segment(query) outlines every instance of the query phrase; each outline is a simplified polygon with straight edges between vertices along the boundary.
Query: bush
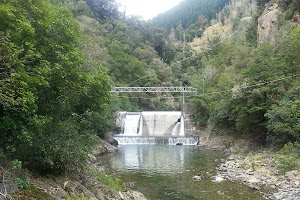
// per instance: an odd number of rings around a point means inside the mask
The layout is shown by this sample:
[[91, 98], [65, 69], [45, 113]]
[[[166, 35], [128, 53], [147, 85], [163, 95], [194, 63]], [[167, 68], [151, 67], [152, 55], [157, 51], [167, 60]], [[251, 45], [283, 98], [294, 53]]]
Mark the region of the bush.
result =
[[300, 87], [294, 87], [286, 93], [283, 99], [278, 102], [278, 104], [274, 104], [272, 107], [265, 115], [268, 119], [267, 127], [268, 129], [268, 139], [275, 143], [285, 143], [289, 141], [300, 141], [300, 99]]
[[275, 157], [275, 162], [276, 160], [279, 164], [278, 167], [277, 167], [280, 173], [283, 174], [288, 171], [295, 170], [300, 170], [300, 144], [296, 142], [297, 143], [291, 143], [291, 142], [289, 143], [284, 145], [284, 146], [278, 153]]
[[83, 132], [80, 130], [76, 115], [68, 119], [57, 121], [52, 121], [45, 125], [44, 129], [42, 129], [40, 133], [36, 133], [36, 137], [32, 138], [31, 144], [22, 144], [23, 149], [13, 154], [16, 156], [22, 158], [25, 167], [47, 174], [59, 174], [83, 170], [85, 166], [88, 156], [87, 154], [92, 151], [93, 146], [96, 144], [97, 139], [97, 135]]
[[[87, 156], [93, 147], [97, 138], [96, 134], [106, 130], [112, 120], [104, 117], [99, 120], [95, 119], [105, 111], [110, 103], [110, 81], [105, 69], [99, 66], [94, 66], [93, 74], [83, 69], [84, 58], [80, 48], [80, 40], [83, 36], [78, 22], [61, 1], [40, 0], [36, 1], [27, 0], [17, 1], [10, 0], [1, 2], [0, 9], [0, 37], [0, 55], [4, 58], [0, 60], [0, 77], [3, 82], [0, 86], [1, 93], [0, 98], [0, 139], [1, 155], [3, 150], [4, 154], [11, 159], [16, 159], [14, 166], [18, 168], [18, 162], [22, 161], [24, 167], [44, 173], [62, 173], [83, 170]], [[110, 116], [110, 109], [103, 116]], [[96, 122], [102, 125], [95, 126]]]
[[231, 131], [235, 129], [235, 118], [233, 115], [232, 111], [233, 107], [232, 107], [233, 105], [231, 101], [226, 99], [223, 99], [216, 105], [211, 115], [210, 119], [212, 123], [215, 128], [220, 129], [231, 130]]
[[117, 191], [125, 191], [124, 186], [123, 181], [122, 183], [119, 179], [115, 178], [112, 177], [104, 173], [99, 173], [97, 177], [97, 180], [106, 185], [110, 188]]

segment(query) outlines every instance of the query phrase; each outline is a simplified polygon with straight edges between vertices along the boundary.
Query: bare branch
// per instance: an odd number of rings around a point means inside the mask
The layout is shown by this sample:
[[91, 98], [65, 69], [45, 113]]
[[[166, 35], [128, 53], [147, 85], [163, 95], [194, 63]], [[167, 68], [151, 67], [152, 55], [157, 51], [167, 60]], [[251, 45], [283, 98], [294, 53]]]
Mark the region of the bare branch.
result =
[[3, 194], [0, 190], [0, 195], [4, 197], [5, 198], [7, 198], [8, 195], [5, 183], [5, 176], [7, 172], [8, 171], [4, 170], [0, 165], [1, 170], [2, 168], [3, 173], [2, 180], [2, 184], [4, 189], [4, 193]]

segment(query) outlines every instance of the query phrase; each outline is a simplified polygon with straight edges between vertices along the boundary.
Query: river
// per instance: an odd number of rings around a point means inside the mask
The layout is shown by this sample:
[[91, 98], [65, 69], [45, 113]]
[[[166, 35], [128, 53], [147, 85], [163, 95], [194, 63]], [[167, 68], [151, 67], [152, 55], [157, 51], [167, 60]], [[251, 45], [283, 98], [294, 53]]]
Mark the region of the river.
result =
[[[142, 192], [149, 200], [171, 200], [175, 199], [186, 200], [240, 200], [260, 200], [264, 199], [259, 192], [239, 183], [231, 182], [226, 180], [218, 183], [213, 180], [217, 172], [217, 166], [221, 163], [219, 162], [227, 156], [218, 151], [207, 150], [198, 146], [185, 146], [163, 145], [119, 145], [119, 151], [114, 153], [105, 155], [101, 159], [108, 169], [112, 170], [122, 181], [132, 183], [132, 189]], [[196, 180], [192, 178], [195, 176], [200, 176], [202, 180]]]

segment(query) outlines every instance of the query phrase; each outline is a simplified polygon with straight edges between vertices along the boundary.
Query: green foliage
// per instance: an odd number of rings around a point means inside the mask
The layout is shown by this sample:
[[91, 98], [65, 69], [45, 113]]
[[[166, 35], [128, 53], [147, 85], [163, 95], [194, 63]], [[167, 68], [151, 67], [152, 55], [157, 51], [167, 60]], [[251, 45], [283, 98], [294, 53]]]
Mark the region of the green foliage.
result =
[[198, 16], [202, 15], [203, 16], [209, 20], [213, 19], [215, 16], [215, 14], [219, 9], [224, 7], [225, 3], [230, 2], [227, 0], [185, 0], [180, 3], [176, 6], [168, 11], [159, 15], [154, 18], [153, 17], [152, 23], [161, 27], [163, 27], [167, 29], [175, 28], [178, 24], [182, 24], [183, 28], [187, 28], [190, 25], [195, 23], [198, 18]]
[[230, 101], [223, 99], [216, 105], [212, 113], [211, 114], [211, 123], [218, 129], [226, 129], [235, 130], [235, 115], [233, 115], [233, 111], [234, 107], [232, 103]]
[[121, 182], [118, 178], [112, 177], [108, 175], [107, 175], [104, 173], [99, 173], [97, 176], [97, 180], [106, 185], [110, 188], [114, 190], [122, 192], [126, 190], [125, 189], [123, 182]]
[[86, 126], [86, 122], [91, 115], [99, 114], [106, 109], [110, 101], [109, 92], [110, 88], [109, 79], [103, 67], [93, 66], [93, 73], [82, 70], [84, 59], [80, 46], [80, 39], [83, 34], [80, 30], [78, 22], [64, 5], [59, 2], [52, 3], [48, 0], [34, 1], [21, 1], [9, 0], [0, 5], [0, 20], [4, 22], [0, 26], [1, 44], [0, 48], [1, 56], [1, 81], [0, 114], [1, 146], [9, 157], [22, 161], [24, 166], [42, 172], [61, 173], [69, 171], [81, 170], [84, 166], [87, 154], [95, 143], [97, 130], [92, 126]]
[[116, 1], [114, 0], [86, 0], [86, 1], [90, 8], [93, 12], [96, 17], [102, 19], [102, 20], [114, 17], [118, 17], [119, 15], [119, 13]]
[[192, 117], [193, 117], [193, 120], [197, 122], [199, 126], [206, 126], [207, 124], [207, 122], [210, 116], [209, 108], [208, 107], [208, 103], [206, 99], [205, 98], [203, 99], [194, 99], [192, 102], [194, 107], [193, 111], [194, 110]]
[[118, 41], [112, 41], [109, 45], [109, 52], [113, 59], [111, 64], [111, 72], [110, 72], [116, 80], [117, 81], [121, 83], [132, 82], [138, 79], [139, 79], [140, 76], [144, 76], [145, 74], [146, 67], [147, 65], [139, 60], [133, 56], [126, 53], [127, 50], [128, 52], [129, 46], [125, 44], [122, 44]]
[[12, 196], [16, 199], [28, 199], [45, 200], [54, 200], [54, 198], [53, 198], [44, 192], [40, 189], [35, 186], [30, 184], [25, 190], [21, 190], [16, 194]]
[[285, 144], [283, 148], [279, 151], [278, 150], [277, 154], [275, 158], [275, 161], [279, 163], [278, 168], [279, 172], [283, 174], [288, 171], [295, 170], [300, 170], [300, 161], [299, 163], [300, 156], [300, 146], [298, 142], [294, 143], [288, 142], [290, 143]]
[[268, 119], [268, 124], [267, 126], [269, 131], [268, 134], [271, 141], [279, 143], [285, 143], [288, 141], [300, 141], [300, 112], [300, 87], [295, 87], [288, 91], [284, 98], [277, 103], [279, 104], [274, 104], [271, 108], [266, 114], [266, 116]]
[[[30, 1], [4, 0], [0, 6], [0, 135], [1, 153], [14, 160], [13, 166], [17, 167], [19, 162], [25, 167], [45, 173], [62, 173], [82, 170], [97, 139], [96, 135], [101, 137], [112, 128], [116, 111], [121, 110], [135, 111], [148, 110], [170, 110], [179, 109], [180, 103], [174, 99], [180, 96], [160, 94], [141, 94], [137, 96], [130, 94], [121, 98], [110, 96], [111, 82], [117, 86], [173, 86], [190, 85], [209, 95], [193, 97], [193, 117], [200, 126], [213, 125], [216, 130], [226, 129], [228, 133], [255, 136], [278, 143], [299, 140], [299, 97], [298, 78], [284, 80], [288, 75], [299, 74], [300, 60], [300, 28], [295, 28], [287, 38], [274, 45], [263, 45], [256, 48], [256, 16], [250, 24], [243, 24], [241, 19], [243, 15], [242, 10], [238, 10], [233, 26], [239, 31], [243, 25], [247, 26], [246, 40], [240, 38], [224, 43], [219, 36], [209, 41], [207, 50], [201, 53], [195, 54], [192, 49], [180, 43], [176, 42], [176, 38], [187, 41], [196, 35], [200, 36], [210, 19], [214, 18], [216, 11], [224, 6], [227, 0], [184, 1], [176, 7], [154, 19], [152, 23], [169, 28], [175, 27], [171, 30], [172, 39], [167, 37], [169, 31], [142, 21], [137, 17], [121, 18], [115, 0], [50, 0]], [[299, 8], [297, 0], [287, 0], [286, 12], [282, 22], [291, 17], [292, 13]], [[224, 24], [230, 15], [230, 10], [226, 6], [219, 17], [219, 21]], [[261, 9], [265, 1], [257, 1]], [[221, 94], [217, 91], [227, 91]], [[271, 82], [278, 79], [283, 81]]]
[[11, 163], [11, 169], [14, 170], [20, 170], [22, 167], [22, 161], [16, 160], [12, 160]]
[[250, 23], [247, 28], [246, 33], [246, 38], [245, 38], [247, 43], [251, 46], [256, 46], [257, 42], [257, 25], [256, 23], [258, 18], [259, 17], [255, 16]]
[[22, 175], [16, 179], [16, 183], [18, 186], [18, 188], [24, 190], [28, 190], [30, 188], [30, 184], [28, 183], [26, 179], [27, 179], [27, 177], [23, 175]]
[[72, 12], [74, 16], [86, 15], [87, 16], [93, 17], [94, 15], [92, 11], [89, 6], [88, 6], [86, 1], [82, 0], [66, 0], [68, 7], [71, 8], [71, 12]]
[[[199, 124], [212, 124], [215, 129], [221, 132], [233, 133], [240, 136], [255, 137], [259, 139], [262, 145], [267, 140], [276, 143], [283, 144], [289, 141], [299, 141], [299, 88], [295, 86], [299, 83], [299, 78], [291, 76], [299, 73], [300, 65], [299, 56], [295, 56], [300, 53], [300, 28], [295, 28], [288, 37], [274, 45], [262, 45], [256, 48], [251, 45], [252, 47], [234, 45], [222, 43], [217, 38], [211, 41], [211, 47], [207, 51], [203, 52], [202, 65], [206, 67], [199, 70], [200, 74], [194, 74], [192, 84], [200, 90], [210, 94], [203, 97], [198, 97], [194, 104], [195, 105], [194, 114], [195, 118]], [[225, 91], [222, 95], [217, 91]], [[201, 80], [205, 80], [203, 85]]]
[[66, 200], [88, 200], [91, 198], [83, 197], [76, 197], [72, 195], [69, 195], [65, 196]]

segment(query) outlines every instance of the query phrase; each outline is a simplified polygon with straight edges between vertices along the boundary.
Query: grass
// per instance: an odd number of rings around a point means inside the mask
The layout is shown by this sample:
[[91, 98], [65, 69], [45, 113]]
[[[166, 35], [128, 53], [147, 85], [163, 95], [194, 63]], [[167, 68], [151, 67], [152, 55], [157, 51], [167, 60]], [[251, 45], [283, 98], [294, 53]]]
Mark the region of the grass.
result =
[[275, 159], [276, 163], [278, 163], [277, 169], [279, 170], [280, 174], [283, 174], [288, 171], [295, 170], [300, 170], [300, 144], [298, 143], [288, 143], [279, 151], [278, 151], [276, 157], [275, 155]]
[[30, 184], [26, 190], [20, 190], [16, 195], [15, 193], [14, 198], [18, 199], [27, 200], [33, 200], [31, 199], [40, 200], [55, 200], [55, 199], [47, 194], [43, 191], [39, 189], [35, 186]]
[[97, 174], [97, 180], [99, 181], [110, 188], [117, 191], [125, 191], [125, 187], [123, 182], [119, 179], [115, 177], [110, 176], [104, 173], [104, 172]]
[[64, 197], [66, 198], [64, 199], [69, 200], [90, 200], [90, 198], [84, 197], [76, 197], [72, 195], [68, 195]]

